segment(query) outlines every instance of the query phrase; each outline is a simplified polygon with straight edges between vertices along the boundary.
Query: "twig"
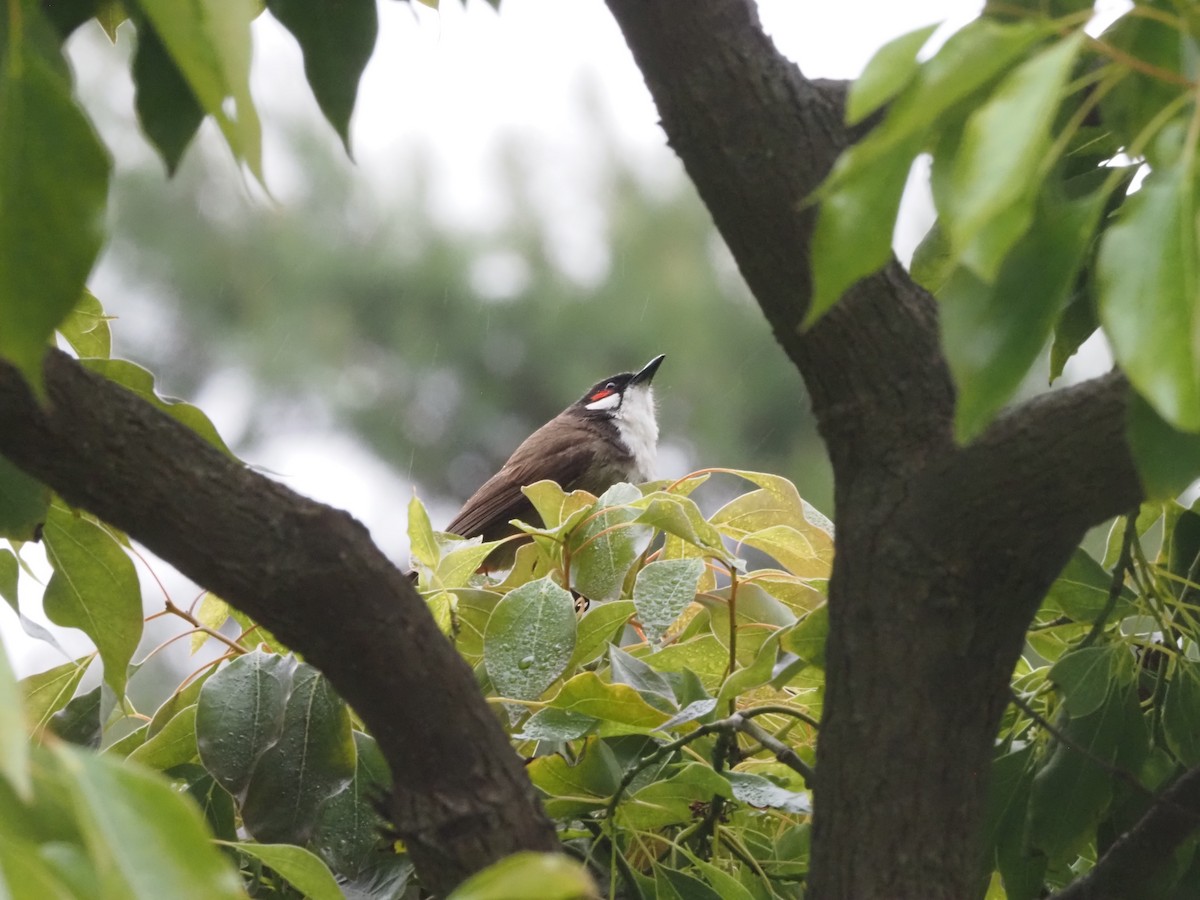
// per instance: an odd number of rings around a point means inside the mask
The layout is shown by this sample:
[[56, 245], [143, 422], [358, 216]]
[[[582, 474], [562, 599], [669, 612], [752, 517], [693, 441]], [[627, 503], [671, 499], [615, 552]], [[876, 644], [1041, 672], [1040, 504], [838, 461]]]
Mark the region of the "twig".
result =
[[779, 762], [799, 773], [804, 780], [807, 787], [812, 788], [815, 782], [815, 771], [799, 757], [796, 751], [765, 730], [751, 721], [745, 720], [739, 725], [739, 730], [749, 735], [760, 742], [763, 746], [772, 751]]
[[1125, 582], [1125, 575], [1132, 563], [1133, 544], [1136, 537], [1136, 528], [1137, 510], [1127, 514], [1125, 528], [1123, 533], [1121, 550], [1112, 574], [1107, 601], [1101, 613], [1094, 622], [1092, 628], [1079, 645], [1081, 649], [1089, 646], [1095, 642], [1103, 632], [1107, 620], [1114, 610]]

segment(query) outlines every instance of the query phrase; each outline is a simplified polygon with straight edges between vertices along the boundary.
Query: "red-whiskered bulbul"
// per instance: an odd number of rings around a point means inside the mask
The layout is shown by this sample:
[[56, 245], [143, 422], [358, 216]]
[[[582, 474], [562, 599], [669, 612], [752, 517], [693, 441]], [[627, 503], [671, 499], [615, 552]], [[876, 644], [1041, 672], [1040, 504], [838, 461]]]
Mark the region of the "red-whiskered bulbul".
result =
[[[596, 383], [581, 398], [529, 436], [496, 473], [471, 496], [446, 530], [463, 537], [482, 536], [486, 542], [518, 533], [509, 520], [518, 519], [540, 526], [540, 520], [521, 488], [542, 480], [552, 480], [568, 491], [581, 489], [597, 495], [618, 482], [642, 482], [652, 479], [657, 455], [658, 429], [651, 381], [665, 355], [658, 355], [637, 372], [617, 374]], [[498, 547], [482, 566], [487, 570], [511, 566], [516, 541]]]

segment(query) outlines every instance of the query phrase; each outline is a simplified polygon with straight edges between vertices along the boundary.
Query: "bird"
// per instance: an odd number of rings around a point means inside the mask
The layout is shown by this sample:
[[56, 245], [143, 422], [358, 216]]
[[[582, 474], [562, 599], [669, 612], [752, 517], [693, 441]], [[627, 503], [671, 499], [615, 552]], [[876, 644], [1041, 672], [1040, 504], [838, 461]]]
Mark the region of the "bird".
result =
[[[618, 482], [646, 482], [653, 477], [657, 456], [658, 425], [651, 381], [666, 355], [657, 355], [636, 372], [618, 373], [595, 383], [584, 395], [525, 439], [502, 466], [466, 502], [445, 530], [464, 538], [482, 537], [486, 543], [520, 533], [510, 522], [513, 518], [540, 525], [536, 512], [520, 488], [542, 480], [552, 480], [568, 491], [583, 490], [599, 495]], [[509, 541], [495, 549], [480, 568], [487, 571], [511, 567], [518, 541]]]

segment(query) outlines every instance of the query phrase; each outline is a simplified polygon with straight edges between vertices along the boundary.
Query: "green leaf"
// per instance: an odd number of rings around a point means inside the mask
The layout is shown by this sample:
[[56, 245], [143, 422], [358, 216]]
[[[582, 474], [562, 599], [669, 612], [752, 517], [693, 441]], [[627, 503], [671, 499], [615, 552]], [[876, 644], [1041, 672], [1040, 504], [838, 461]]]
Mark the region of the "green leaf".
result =
[[488, 620], [502, 597], [495, 592], [475, 589], [457, 589], [453, 594], [455, 601], [453, 639], [456, 647], [461, 655], [473, 666], [483, 659], [484, 634]]
[[295, 37], [303, 52], [306, 76], [320, 107], [326, 118], [341, 137], [348, 153], [350, 149], [349, 125], [361, 75], [374, 49], [378, 26], [375, 0], [267, 0], [268, 9]]
[[109, 325], [109, 318], [105, 313], [100, 302], [91, 291], [85, 288], [82, 295], [69, 315], [58, 325], [58, 330], [80, 357], [109, 358], [111, 351], [111, 333]]
[[95, 749], [99, 747], [102, 732], [101, 723], [102, 691], [99, 685], [89, 691], [73, 698], [60, 710], [52, 715], [47, 725], [49, 731], [61, 739], [77, 745]]
[[810, 326], [841, 297], [842, 293], [859, 279], [879, 269], [890, 258], [892, 234], [905, 177], [913, 161], [947, 111], [1002, 75], [1014, 60], [1049, 30], [1047, 24], [1028, 21], [1006, 25], [983, 17], [952, 35], [938, 53], [925, 64], [891, 104], [884, 122], [844, 153], [818, 192], [821, 205], [811, 251], [814, 289], [804, 325]]
[[151, 23], [144, 18], [137, 22], [137, 44], [132, 66], [132, 74], [135, 86], [135, 106], [142, 129], [158, 151], [167, 167], [168, 174], [174, 175], [187, 148], [204, 118], [205, 113], [183, 74], [168, 52]]
[[599, 657], [618, 636], [635, 611], [635, 603], [631, 600], [619, 600], [606, 603], [593, 605], [579, 621], [575, 648], [570, 661], [566, 668], [568, 672], [579, 666], [589, 663]]
[[1045, 757], [1034, 777], [1029, 807], [1028, 836], [1033, 846], [1042, 850], [1051, 860], [1068, 861], [1094, 834], [1095, 826], [1111, 799], [1113, 781], [1109, 772], [1097, 764], [1097, 760], [1109, 763], [1118, 762], [1126, 768], [1136, 769], [1137, 760], [1122, 760], [1123, 744], [1145, 739], [1145, 730], [1134, 689], [1126, 688], [1111, 691], [1101, 706], [1087, 716], [1062, 718], [1055, 724], [1071, 739], [1073, 747], [1082, 748], [1088, 755], [1058, 742]]
[[81, 895], [72, 890], [66, 881], [62, 880], [54, 865], [46, 861], [35, 845], [22, 846], [16, 842], [8, 843], [0, 842], [0, 889], [4, 890], [5, 900], [75, 900]]
[[940, 290], [943, 346], [957, 386], [956, 437], [963, 443], [977, 435], [1012, 397], [1043, 349], [1070, 296], [1107, 197], [1099, 193], [1068, 201], [1045, 191], [1028, 230], [1003, 261], [991, 284], [964, 268], [956, 269]]
[[481, 542], [477, 537], [460, 542], [455, 542], [453, 549], [448, 550], [437, 563], [432, 582], [445, 590], [465, 587], [487, 557], [502, 541]]
[[415, 493], [408, 507], [408, 535], [413, 559], [422, 566], [431, 570], [435, 569], [439, 561], [440, 552], [427, 511]]
[[1187, 487], [1200, 473], [1200, 436], [1178, 430], [1163, 419], [1155, 409], [1139, 394], [1130, 391], [1127, 418], [1127, 435], [1141, 482], [1148, 500], [1163, 500], [1175, 497]]
[[353, 778], [347, 786], [327, 800], [320, 809], [310, 844], [318, 854], [335, 872], [351, 878], [365, 869], [381, 843], [384, 824], [373, 803], [390, 788], [391, 778], [387, 763], [374, 738], [356, 730], [353, 734], [357, 756]]
[[514, 590], [499, 601], [488, 622], [484, 638], [483, 661], [499, 695], [515, 699], [537, 699], [564, 672], [572, 657], [576, 641], [577, 622], [572, 596], [546, 576]]
[[173, 779], [186, 783], [188, 793], [198, 804], [214, 837], [225, 840], [236, 840], [235, 808], [233, 799], [202, 766], [189, 763], [170, 769], [166, 774]]
[[274, 870], [309, 900], [344, 900], [344, 896], [332, 874], [321, 859], [303, 847], [280, 843], [270, 844], [218, 841], [222, 845], [236, 850], [260, 861]]
[[[230, 617], [230, 608], [224, 601], [211, 592], [205, 592], [195, 613], [198, 622], [214, 630], [219, 630]], [[190, 644], [190, 650], [193, 655], [206, 643], [211, 639], [210, 635], [202, 631], [197, 631], [191, 635]]]
[[6, 548], [0, 548], [0, 596], [12, 607], [14, 611], [19, 613], [18, 585], [20, 565], [14, 553]]
[[52, 493], [45, 485], [22, 471], [0, 454], [0, 537], [23, 541], [35, 540], [39, 527], [45, 520]]
[[191, 705], [186, 707], [168, 721], [161, 729], [128, 755], [128, 759], [158, 770], [166, 770], [184, 763], [192, 762], [198, 756], [196, 732], [197, 705]]
[[1168, 746], [1174, 755], [1180, 762], [1189, 767], [1200, 765], [1200, 663], [1181, 657], [1175, 660], [1174, 671], [1168, 684], [1162, 707], [1162, 722]]
[[1140, 190], [1127, 199], [1101, 241], [1097, 265], [1099, 314], [1119, 365], [1138, 391], [1167, 423], [1180, 431], [1200, 431], [1200, 367], [1194, 337], [1198, 327], [1196, 299], [1200, 285], [1197, 276], [1196, 186], [1193, 171], [1181, 162], [1149, 173]]
[[603, 807], [616, 789], [621, 775], [618, 763], [606, 743], [594, 737], [589, 737], [584, 742], [575, 762], [571, 763], [558, 754], [540, 756], [531, 761], [526, 770], [532, 784], [548, 797], [544, 804], [548, 814], [552, 816], [576, 815]]
[[613, 684], [625, 684], [634, 688], [654, 707], [674, 714], [679, 710], [670, 681], [661, 673], [652, 668], [639, 658], [635, 657], [616, 646], [609, 646], [610, 679]]
[[829, 631], [828, 605], [823, 604], [805, 617], [792, 629], [784, 633], [780, 642], [781, 649], [795, 654], [817, 668], [823, 668], [825, 660], [825, 646]]
[[728, 663], [729, 654], [726, 648], [714, 634], [709, 633], [670, 645], [642, 658], [651, 666], [662, 672], [680, 672], [686, 670], [694, 672], [700, 679], [706, 689], [716, 690], [724, 678]]
[[519, 735], [515, 735], [515, 739], [556, 742], [575, 740], [591, 732], [599, 721], [590, 716], [565, 710], [546, 708], [538, 711], [525, 722]]
[[293, 689], [287, 701], [278, 740], [262, 753], [247, 787], [241, 811], [246, 830], [257, 839], [269, 842], [305, 843], [311, 836], [321, 804], [348, 785], [355, 774], [356, 753], [348, 707], [334, 692], [327, 679], [311, 666], [300, 663], [293, 674]]
[[135, 568], [122, 546], [103, 527], [54, 505], [49, 511], [44, 532], [47, 557], [54, 570], [43, 597], [43, 607], [48, 618], [59, 626], [80, 628], [95, 644], [104, 665], [104, 678], [119, 698], [124, 696], [128, 666], [140, 640], [143, 626], [141, 591]]
[[[175, 0], [140, 0], [139, 4], [203, 110], [214, 117], [234, 155], [245, 162], [259, 181], [263, 182], [261, 128], [249, 89], [251, 44], [250, 24], [260, 8], [253, 0], [196, 0], [182, 4]], [[226, 106], [227, 97], [232, 99], [232, 110]]]
[[618, 809], [617, 822], [619, 828], [640, 830], [656, 829], [689, 822], [695, 818], [692, 804], [709, 802], [715, 796], [733, 799], [733, 791], [728, 780], [707, 765], [693, 762], [684, 765], [665, 779], [655, 781], [639, 789], [624, 799]]
[[39, 736], [48, 724], [52, 716], [70, 701], [87, 668], [85, 664], [92, 656], [87, 655], [75, 660], [25, 678], [20, 683], [24, 698], [24, 704], [31, 735]]
[[705, 519], [698, 506], [690, 498], [659, 492], [647, 496], [634, 506], [643, 506], [643, 511], [636, 520], [671, 535], [676, 536], [717, 558], [731, 560], [732, 556], [725, 548], [719, 531]]
[[[1033, 220], [1033, 206], [1038, 187], [1053, 158], [1049, 156], [1053, 120], [1085, 34], [1079, 30], [1025, 61], [1004, 78], [990, 98], [967, 119], [963, 138], [955, 157], [949, 206], [939, 206], [942, 224], [962, 262], [985, 281], [993, 280], [1010, 248]], [[993, 227], [1002, 213], [1011, 217], [1011, 226], [1000, 233]]]
[[285, 708], [296, 663], [294, 658], [254, 651], [233, 660], [205, 682], [198, 699], [196, 725], [198, 749], [203, 765], [230, 794], [242, 798], [263, 752], [277, 741], [282, 730]]
[[[1077, 548], [1059, 576], [1051, 586], [1044, 603], [1048, 608], [1060, 610], [1070, 618], [1078, 622], [1093, 622], [1107, 605], [1113, 577], [1082, 548]], [[1126, 588], [1122, 588], [1110, 621], [1116, 621], [1129, 613], [1134, 595]]]
[[76, 304], [102, 244], [110, 165], [109, 157], [86, 116], [72, 98], [70, 82], [62, 59], [54, 49], [47, 58], [40, 55], [34, 29], [46, 26], [36, 7], [26, 5], [9, 27], [29, 30], [22, 41], [18, 34], [8, 35], [8, 54], [0, 71], [0, 192], [0, 322], [0, 356], [7, 358], [36, 386], [41, 384], [41, 360], [54, 330]]
[[155, 900], [169, 894], [175, 900], [234, 900], [245, 896], [236, 872], [210, 841], [207, 829], [194, 804], [178, 795], [165, 780], [135, 767], [125, 765], [105, 756], [59, 747], [55, 756], [69, 780], [71, 798], [99, 877], [97, 896]]
[[567, 493], [556, 482], [544, 480], [521, 488], [522, 492], [530, 500], [542, 521], [544, 528], [553, 531], [571, 527], [582, 518], [582, 514], [593, 507], [598, 499], [594, 495], [584, 490], [578, 490]]
[[801, 498], [794, 485], [782, 476], [740, 470], [733, 473], [758, 485], [759, 489], [737, 497], [711, 516], [711, 521], [723, 534], [775, 556], [796, 575], [813, 578], [827, 578], [831, 570], [833, 554], [833, 539], [832, 526], [826, 518]]
[[570, 534], [567, 542], [571, 552], [571, 588], [594, 602], [610, 601], [619, 598], [626, 577], [648, 543], [651, 529], [635, 522], [641, 512], [628, 506], [641, 498], [641, 493], [631, 484], [618, 483], [606, 491], [596, 502], [600, 511], [587, 516]]
[[647, 733], [658, 729], [670, 718], [669, 714], [650, 705], [637, 690], [627, 685], [605, 683], [595, 672], [584, 672], [567, 681], [559, 692], [547, 703], [550, 707], [569, 711], [601, 720], [599, 732], [602, 736], [629, 733]]
[[449, 895], [448, 900], [515, 900], [519, 898], [537, 897], [541, 900], [575, 900], [599, 895], [597, 887], [581, 864], [561, 854], [526, 852], [515, 853], [489, 866], [462, 883]]
[[734, 796], [737, 800], [757, 808], [775, 808], [791, 814], [812, 815], [812, 797], [806, 792], [796, 792], [783, 788], [764, 776], [740, 771], [729, 771], [725, 776], [730, 782]]
[[846, 121], [849, 126], [861, 121], [893, 98], [911, 82], [918, 72], [917, 54], [939, 26], [934, 24], [912, 31], [895, 38], [882, 46], [868, 63], [863, 72], [851, 85], [846, 107]]
[[884, 153], [876, 152], [867, 139], [844, 152], [828, 182], [837, 186], [823, 191], [810, 252], [813, 274], [813, 291], [803, 327], [811, 326], [841, 298], [845, 291], [861, 279], [881, 269], [892, 257], [892, 238], [901, 198], [909, 170], [924, 141], [924, 134], [913, 134]]
[[21, 694], [19, 686], [9, 662], [3, 641], [0, 641], [0, 778], [6, 779], [18, 796], [27, 803], [32, 800], [32, 783], [29, 766], [29, 745], [26, 735]]
[[737, 697], [746, 691], [764, 684], [771, 680], [779, 646], [779, 632], [774, 632], [764, 641], [751, 665], [732, 672], [723, 683], [717, 698], [719, 706]]
[[163, 397], [156, 392], [154, 375], [143, 367], [124, 359], [85, 359], [80, 362], [87, 368], [104, 376], [128, 389], [159, 410], [194, 431], [219, 450], [229, 456], [234, 456], [206, 414], [193, 405], [179, 400]]
[[636, 606], [639, 619], [648, 639], [655, 644], [659, 643], [670, 627], [695, 598], [700, 578], [706, 568], [702, 559], [681, 559], [677, 560], [662, 560], [649, 563], [638, 573], [633, 590], [633, 602]]
[[1062, 375], [1066, 364], [1088, 338], [1095, 332], [1099, 325], [1090, 291], [1077, 289], [1070, 301], [1059, 317], [1054, 329], [1054, 337], [1051, 349], [1049, 382], [1052, 383]]
[[1082, 718], [1097, 710], [1104, 702], [1109, 692], [1117, 663], [1113, 653], [1128, 654], [1128, 650], [1122, 643], [1109, 646], [1080, 648], [1064, 654], [1050, 669], [1048, 676], [1058, 687], [1063, 694], [1066, 711], [1073, 717]]

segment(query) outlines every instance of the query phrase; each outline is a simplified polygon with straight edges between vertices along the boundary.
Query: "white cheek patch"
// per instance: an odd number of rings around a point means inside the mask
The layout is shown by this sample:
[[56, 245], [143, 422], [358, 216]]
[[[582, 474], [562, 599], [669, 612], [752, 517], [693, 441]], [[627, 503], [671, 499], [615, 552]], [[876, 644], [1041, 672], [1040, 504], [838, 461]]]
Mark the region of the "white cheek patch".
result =
[[586, 405], [586, 409], [597, 411], [614, 409], [620, 406], [622, 398], [620, 392], [614, 392]]

